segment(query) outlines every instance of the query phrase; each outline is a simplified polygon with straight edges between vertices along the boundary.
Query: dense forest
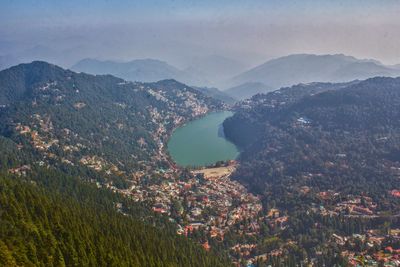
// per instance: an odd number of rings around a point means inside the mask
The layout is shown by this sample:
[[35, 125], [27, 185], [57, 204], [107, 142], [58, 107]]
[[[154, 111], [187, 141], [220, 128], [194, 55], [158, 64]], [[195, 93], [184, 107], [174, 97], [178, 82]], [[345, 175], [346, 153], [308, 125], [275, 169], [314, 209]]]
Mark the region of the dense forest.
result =
[[[72, 191], [80, 197], [71, 197], [66, 194], [60, 194], [49, 190], [44, 186], [40, 186], [42, 181], [37, 181], [33, 179], [21, 179], [4, 175], [0, 179], [0, 204], [1, 208], [0, 223], [1, 227], [0, 234], [0, 263], [5, 266], [226, 266], [227, 262], [220, 258], [208, 253], [201, 247], [176, 235], [171, 226], [165, 225], [163, 230], [158, 229], [153, 226], [138, 219], [144, 208], [135, 207], [135, 212], [129, 211], [133, 206], [124, 207], [121, 202], [112, 203], [107, 197], [99, 203], [92, 199], [95, 195], [104, 196], [106, 193], [97, 193], [97, 189], [82, 185], [77, 180], [73, 187], [69, 189], [67, 184], [63, 185], [62, 191]], [[51, 183], [55, 183], [57, 173], [45, 171], [38, 171], [38, 175], [52, 179]], [[112, 204], [120, 206], [122, 210], [118, 213]], [[82, 194], [76, 191], [83, 190]], [[72, 185], [70, 181], [64, 181]]]

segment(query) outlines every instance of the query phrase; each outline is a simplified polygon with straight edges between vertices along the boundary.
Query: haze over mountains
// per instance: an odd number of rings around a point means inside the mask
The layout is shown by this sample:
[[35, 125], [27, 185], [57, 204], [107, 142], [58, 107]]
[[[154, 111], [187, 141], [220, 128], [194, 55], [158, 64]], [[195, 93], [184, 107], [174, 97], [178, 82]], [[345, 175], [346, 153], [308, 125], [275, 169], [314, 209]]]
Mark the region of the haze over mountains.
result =
[[[7, 58], [8, 60], [3, 62], [5, 63], [0, 65], [0, 70], [2, 70], [13, 66], [19, 63], [28, 63], [34, 61], [44, 61], [59, 65], [65, 67], [70, 66], [85, 56], [92, 55], [87, 51], [81, 47], [76, 47], [64, 49], [59, 48], [55, 49], [46, 45], [42, 45], [40, 44], [32, 46], [27, 47], [11, 43], [6, 46], [6, 48], [0, 49], [0, 58]], [[5, 44], [0, 42], [0, 46]]]
[[[229, 82], [234, 86], [241, 84], [252, 82], [257, 82], [265, 84], [269, 88], [277, 89], [281, 87], [294, 85], [299, 83], [320, 82], [344, 82], [359, 79], [364, 79], [377, 76], [386, 76], [391, 77], [399, 75], [400, 71], [393, 67], [386, 66], [375, 60], [365, 60], [339, 54], [332, 55], [295, 54], [271, 60], [265, 63], [236, 76]], [[259, 90], [258, 93], [267, 92], [267, 90]], [[253, 90], [252, 94], [256, 93]]]
[[211, 82], [211, 85], [216, 86], [222, 88], [226, 87], [226, 81], [230, 79], [234, 76], [239, 74], [247, 70], [248, 68], [245, 64], [236, 60], [229, 58], [217, 55], [209, 55], [211, 56], [201, 57], [195, 58], [189, 65], [186, 69], [186, 72], [191, 73], [196, 76], [201, 77]]
[[236, 99], [245, 99], [250, 98], [254, 95], [263, 92], [268, 92], [274, 90], [274, 88], [267, 85], [261, 82], [248, 82], [241, 84], [225, 90], [225, 93]]
[[197, 90], [206, 95], [213, 98], [224, 102], [228, 104], [233, 104], [238, 100], [229, 94], [226, 92], [221, 91], [214, 87], [194, 87], [196, 86], [192, 87], [192, 88]]
[[135, 60], [123, 63], [111, 61], [102, 61], [91, 59], [86, 59], [79, 62], [72, 67], [73, 70], [95, 74], [105, 74], [109, 73], [128, 80], [149, 82], [172, 78], [185, 83], [201, 87], [205, 85], [219, 85], [219, 88], [227, 89], [225, 93], [236, 99], [244, 99], [258, 93], [263, 93], [299, 83], [320, 82], [343, 82], [379, 76], [395, 77], [400, 74], [399, 66], [386, 66], [375, 60], [358, 59], [354, 57], [341, 54], [330, 55], [296, 54], [270, 60], [243, 73], [244, 65], [239, 62], [221, 56], [212, 56], [199, 59], [183, 71], [165, 62], [151, 59]]
[[139, 59], [126, 62], [104, 61], [93, 59], [83, 59], [71, 67], [72, 70], [89, 73], [90, 74], [111, 74], [124, 79], [132, 81], [153, 82], [165, 79], [175, 79], [190, 84], [204, 84], [208, 82], [206, 81], [195, 77], [189, 73], [181, 70], [163, 61], [152, 59]]
[[[181, 70], [163, 61], [152, 59], [139, 59], [126, 62], [104, 61], [93, 59], [85, 59], [80, 61], [71, 67], [71, 69], [79, 72], [83, 72], [91, 74], [111, 74], [130, 81], [153, 82], [168, 79], [174, 79], [192, 85], [196, 85], [195, 89], [200, 91], [204, 94], [228, 103], [233, 103], [235, 99], [214, 87], [204, 87], [220, 83], [222, 78], [226, 79], [231, 74], [239, 70], [239, 63], [224, 57], [214, 56], [210, 56], [206, 58], [197, 59], [199, 63], [198, 67], [189, 67], [185, 70]], [[218, 80], [218, 70], [221, 69], [223, 74]], [[212, 80], [218, 82], [209, 82]]]
[[179, 68], [167, 62], [156, 59], [137, 59], [126, 62], [122, 62], [109, 60], [100, 60], [87, 58], [78, 62], [71, 67], [72, 70], [94, 74], [112, 74], [131, 81], [154, 82], [165, 79], [174, 79], [191, 85], [224, 88], [226, 85], [226, 81], [246, 70], [246, 66], [242, 63], [233, 59], [217, 55], [212, 55], [203, 57], [197, 57], [193, 59], [188, 59], [186, 66]]
[[19, 62], [19, 60], [12, 56], [8, 55], [3, 55], [5, 56], [0, 56], [0, 70], [2, 70], [14, 65], [18, 64]]
[[[79, 61], [71, 67], [72, 70], [92, 74], [111, 74], [130, 81], [153, 82], [166, 79], [173, 79], [193, 86], [197, 88], [215, 88], [211, 90], [203, 90], [204, 93], [210, 96], [218, 96], [221, 100], [226, 99], [229, 103], [233, 99], [246, 99], [258, 93], [264, 93], [284, 87], [301, 83], [320, 82], [345, 82], [364, 79], [379, 76], [394, 77], [400, 75], [400, 65], [385, 65], [376, 60], [368, 59], [359, 59], [341, 54], [329, 55], [301, 54], [294, 54], [270, 60], [246, 71], [246, 65], [233, 59], [217, 55], [198, 57], [187, 61], [186, 66], [179, 68], [167, 62], [156, 59], [136, 59], [125, 62], [87, 58]], [[31, 52], [27, 51], [17, 56], [7, 55], [0, 57], [0, 69], [4, 69], [20, 62], [24, 62], [29, 59], [23, 54], [29, 54], [34, 58], [43, 55], [55, 54], [42, 47], [34, 47]]]

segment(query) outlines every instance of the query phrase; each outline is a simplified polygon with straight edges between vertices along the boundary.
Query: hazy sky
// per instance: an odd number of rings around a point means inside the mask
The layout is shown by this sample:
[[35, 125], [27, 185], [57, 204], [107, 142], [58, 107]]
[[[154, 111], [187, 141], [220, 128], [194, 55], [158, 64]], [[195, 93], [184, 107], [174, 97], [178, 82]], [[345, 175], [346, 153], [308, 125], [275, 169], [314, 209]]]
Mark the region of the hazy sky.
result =
[[314, 53], [318, 54], [341, 53], [362, 58], [374, 58], [388, 64], [400, 63], [400, 0], [343, 0], [317, 1], [297, 0], [257, 1], [245, 0], [241, 1], [207, 0], [198, 1], [162, 0], [158, 1], [146, 0], [141, 1], [125, 0], [67, 0], [0, 0], [0, 55], [13, 54], [22, 57], [47, 55], [59, 64], [67, 66], [82, 58], [91, 57], [102, 59], [130, 60], [136, 58], [156, 58], [168, 61], [181, 67], [190, 63], [193, 58], [216, 54], [236, 59], [250, 65], [261, 63], [271, 58], [294, 53]]

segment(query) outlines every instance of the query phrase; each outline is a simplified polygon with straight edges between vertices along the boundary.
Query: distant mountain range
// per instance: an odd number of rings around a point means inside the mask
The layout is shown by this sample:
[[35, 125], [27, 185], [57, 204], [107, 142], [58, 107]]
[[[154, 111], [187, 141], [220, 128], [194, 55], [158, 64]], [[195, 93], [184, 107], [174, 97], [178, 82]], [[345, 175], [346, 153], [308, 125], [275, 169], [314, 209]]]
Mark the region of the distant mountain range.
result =
[[[322, 82], [343, 82], [379, 76], [385, 76], [392, 77], [400, 75], [400, 68], [393, 66], [386, 66], [375, 60], [364, 60], [340, 54], [330, 55], [296, 54], [270, 60], [265, 63], [240, 74], [234, 77], [230, 80], [230, 84], [235, 87], [242, 85], [242, 90], [251, 91], [247, 93], [239, 93], [240, 87], [238, 88], [227, 90], [227, 92], [234, 92], [236, 96], [239, 94], [246, 97], [256, 93], [263, 93], [268, 92], [271, 88], [278, 89], [281, 87], [294, 85], [299, 83]], [[245, 86], [242, 84], [254, 83], [256, 82], [266, 84], [264, 88], [258, 84], [254, 87]]]
[[224, 91], [226, 94], [236, 99], [245, 99], [249, 98], [258, 93], [265, 93], [274, 90], [274, 88], [264, 84], [265, 83], [257, 82], [247, 82], [240, 85], [236, 86], [235, 86]]
[[242, 63], [233, 59], [217, 55], [212, 55], [208, 56], [194, 59], [185, 70], [186, 72], [209, 81], [209, 85], [213, 86], [222, 87], [226, 86], [226, 81], [232, 78], [232, 77], [241, 73], [247, 69], [245, 65]]
[[232, 104], [236, 102], [238, 99], [233, 97], [225, 92], [221, 91], [216, 88], [210, 87], [192, 87], [193, 89], [197, 90], [205, 95], [224, 102], [228, 104]]
[[190, 84], [205, 84], [207, 81], [200, 79], [189, 73], [181, 70], [163, 61], [152, 59], [138, 59], [127, 62], [104, 61], [93, 59], [83, 59], [71, 67], [72, 70], [92, 74], [110, 74], [130, 81], [153, 82], [166, 79], [173, 79]]
[[[199, 77], [204, 77], [208, 75], [198, 76], [189, 72], [189, 68], [187, 71], [183, 71], [163, 61], [151, 59], [140, 59], [127, 62], [106, 61], [102, 61], [94, 59], [85, 59], [80, 61], [71, 67], [72, 70], [92, 74], [110, 74], [131, 81], [154, 82], [166, 79], [172, 79], [187, 83], [188, 84], [194, 84], [199, 86], [194, 88], [206, 95], [223, 101], [227, 103], [231, 103], [236, 102], [234, 98], [220, 91], [216, 88], [206, 87], [200, 87], [200, 85], [210, 84], [207, 80]], [[213, 59], [209, 59], [207, 64], [203, 61], [202, 67], [206, 68], [205, 64], [209, 66], [216, 65], [210, 61]], [[220, 59], [221, 66], [223, 66], [223, 59]], [[225, 59], [225, 63], [227, 63], [229, 59]], [[199, 69], [196, 70], [200, 73]]]
[[[224, 99], [228, 95], [234, 99], [246, 99], [258, 93], [266, 93], [284, 87], [301, 83], [320, 82], [345, 82], [364, 79], [379, 76], [394, 77], [400, 75], [400, 65], [386, 66], [375, 60], [357, 58], [340, 54], [330, 55], [296, 54], [270, 60], [263, 64], [232, 77], [236, 73], [243, 71], [244, 65], [231, 59], [219, 56], [211, 56], [194, 60], [188, 68], [181, 70], [163, 61], [152, 59], [140, 59], [127, 62], [103, 61], [92, 59], [84, 59], [72, 66], [72, 70], [94, 74], [111, 74], [132, 81], [153, 82], [165, 79], [173, 79], [202, 88], [214, 84], [222, 86], [230, 85], [230, 88], [224, 91]], [[215, 91], [203, 90], [207, 95], [221, 97], [223, 93]]]
[[400, 64], [395, 65], [391, 66], [392, 68], [400, 70]]
[[[233, 59], [217, 55], [213, 55], [195, 58], [186, 62], [186, 67], [178, 68], [164, 61], [153, 59], [137, 59], [126, 62], [121, 62], [109, 60], [101, 60], [89, 58], [81, 60], [72, 66], [71, 70], [93, 74], [110, 74], [130, 81], [153, 82], [166, 79], [173, 79], [200, 88], [225, 88], [224, 94], [236, 99], [246, 99], [258, 93], [264, 93], [284, 87], [301, 83], [320, 82], [346, 82], [354, 80], [361, 80], [378, 76], [394, 77], [400, 75], [400, 65], [387, 66], [374, 59], [359, 59], [341, 54], [329, 55], [301, 54], [294, 54], [270, 60], [245, 72], [246, 66], [242, 63]], [[0, 69], [4, 69], [20, 62], [25, 62], [32, 58], [36, 59], [45, 58], [50, 60], [56, 58], [56, 53], [45, 47], [38, 46], [17, 55], [0, 56]]]

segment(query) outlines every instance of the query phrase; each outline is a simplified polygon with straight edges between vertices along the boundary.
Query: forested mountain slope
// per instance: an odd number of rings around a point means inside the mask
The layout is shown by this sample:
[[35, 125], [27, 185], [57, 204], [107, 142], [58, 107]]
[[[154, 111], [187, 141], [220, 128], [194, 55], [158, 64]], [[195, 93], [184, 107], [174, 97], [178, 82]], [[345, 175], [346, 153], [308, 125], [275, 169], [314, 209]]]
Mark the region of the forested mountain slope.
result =
[[32, 147], [42, 155], [43, 162], [58, 161], [72, 165], [85, 165], [102, 173], [112, 181], [132, 175], [132, 171], [142, 171], [151, 167], [155, 169], [161, 166], [167, 166], [168, 162], [163, 154], [163, 144], [172, 130], [179, 124], [223, 106], [220, 102], [205, 96], [198, 91], [172, 80], [167, 80], [154, 83], [131, 83], [109, 75], [99, 76], [80, 74], [43, 62], [34, 62], [30, 64], [22, 64], [0, 72], [0, 129], [0, 133], [23, 145]]
[[[344, 84], [315, 84], [302, 85], [286, 88], [264, 95], [258, 95], [237, 105], [237, 111], [234, 116], [224, 122], [225, 135], [242, 148], [242, 152], [239, 159], [240, 165], [233, 177], [246, 185], [251, 191], [260, 195], [265, 209], [269, 211], [269, 218], [274, 218], [274, 211], [280, 215], [263, 235], [266, 239], [258, 246], [264, 246], [267, 239], [270, 246], [264, 251], [274, 254], [293, 256], [296, 262], [307, 261], [311, 258], [318, 259], [319, 264], [347, 266], [346, 260], [365, 264], [374, 258], [374, 263], [389, 261], [396, 262], [398, 252], [381, 257], [385, 247], [400, 249], [399, 238], [395, 229], [399, 229], [400, 201], [399, 194], [400, 184], [400, 78], [378, 78]], [[292, 248], [298, 248], [299, 252], [294, 252]]]
[[[242, 164], [236, 177], [246, 182], [255, 189], [271, 191], [274, 196], [283, 190], [288, 193], [304, 185], [313, 186], [317, 191], [331, 189], [349, 193], [369, 192], [377, 198], [389, 195], [389, 191], [400, 186], [397, 173], [392, 170], [399, 164], [397, 157], [400, 146], [398, 139], [400, 132], [400, 78], [375, 78], [364, 81], [347, 84], [323, 84], [301, 85], [281, 90], [264, 95], [256, 95], [231, 118], [223, 122], [228, 137], [243, 148], [241, 158]], [[279, 190], [272, 189], [279, 186]]]
[[[269, 113], [275, 113], [298, 101], [307, 96], [309, 96], [329, 90], [334, 90], [346, 87], [352, 84], [359, 83], [356, 81], [346, 83], [321, 83], [299, 84], [291, 87], [287, 87], [265, 94], [258, 94], [249, 99], [237, 103], [234, 108], [237, 111], [234, 118], [225, 122], [227, 129], [235, 129], [231, 131], [227, 131], [230, 139], [234, 140], [236, 144], [242, 147], [242, 148], [256, 140], [262, 133], [263, 116], [267, 116], [265, 109], [269, 115]], [[238, 127], [230, 128], [235, 126], [232, 120], [240, 120], [245, 126], [239, 129]]]
[[223, 253], [217, 256], [184, 237], [176, 236], [176, 224], [170, 223], [166, 217], [155, 214], [147, 203], [134, 202], [128, 196], [113, 192], [129, 186], [139, 172], [141, 176], [149, 175], [160, 168], [170, 166], [162, 146], [170, 131], [177, 125], [211, 110], [221, 108], [222, 104], [172, 79], [150, 84], [128, 82], [108, 75], [98, 76], [75, 73], [44, 62], [35, 62], [28, 64], [22, 64], [0, 72], [0, 196], [0, 247], [0, 265], [13, 266], [205, 266], [229, 266]]

